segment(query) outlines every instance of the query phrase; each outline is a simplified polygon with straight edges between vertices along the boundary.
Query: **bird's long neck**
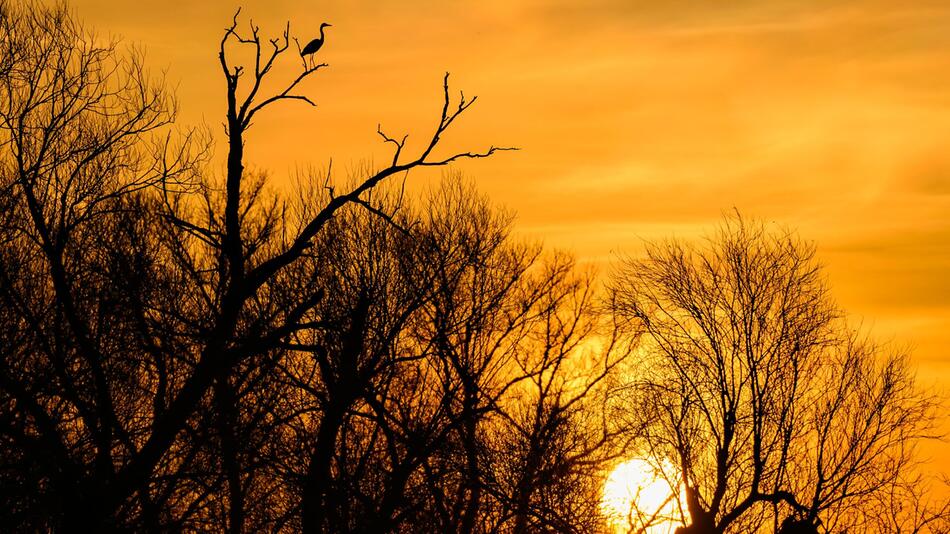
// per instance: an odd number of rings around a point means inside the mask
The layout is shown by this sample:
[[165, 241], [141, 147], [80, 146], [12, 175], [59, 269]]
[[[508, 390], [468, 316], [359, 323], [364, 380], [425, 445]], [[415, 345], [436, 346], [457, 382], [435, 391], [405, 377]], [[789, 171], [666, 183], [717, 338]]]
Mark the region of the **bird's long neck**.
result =
[[321, 26], [320, 29], [320, 34], [319, 38], [322, 42], [324, 39], [324, 26]]

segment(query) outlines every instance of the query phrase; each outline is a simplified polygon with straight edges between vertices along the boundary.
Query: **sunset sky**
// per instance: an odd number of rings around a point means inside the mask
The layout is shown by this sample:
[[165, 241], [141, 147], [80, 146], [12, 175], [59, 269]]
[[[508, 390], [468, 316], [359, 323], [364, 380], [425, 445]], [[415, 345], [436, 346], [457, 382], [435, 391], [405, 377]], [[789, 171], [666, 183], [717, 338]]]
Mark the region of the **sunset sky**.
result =
[[[258, 119], [249, 136], [248, 159], [280, 185], [299, 169], [325, 167], [331, 156], [340, 179], [362, 162], [389, 155], [376, 135], [377, 122], [391, 135], [406, 133], [418, 141], [430, 132], [439, 112], [442, 73], [452, 72], [452, 86], [480, 99], [444, 141], [444, 150], [485, 148], [490, 144], [516, 146], [523, 150], [465, 164], [460, 168], [497, 202], [517, 212], [519, 231], [575, 252], [585, 261], [605, 264], [618, 252], [635, 252], [643, 237], [700, 235], [731, 209], [797, 228], [803, 236], [816, 241], [839, 303], [882, 338], [913, 347], [923, 383], [950, 389], [950, 16], [950, 1], [735, 1], [722, 2], [603, 0], [367, 1], [268, 1], [244, 2], [241, 23], [251, 17], [266, 34], [278, 35], [286, 21], [303, 43], [315, 35], [321, 22], [333, 23], [318, 58], [331, 64], [304, 88], [320, 107], [286, 103]], [[101, 32], [144, 46], [155, 72], [165, 69], [180, 98], [182, 124], [206, 124], [219, 136], [224, 108], [224, 83], [216, 57], [220, 37], [239, 3], [231, 2], [80, 0], [73, 3], [82, 18]], [[283, 72], [288, 76], [301, 67], [295, 58]], [[409, 177], [415, 187], [437, 176]]]

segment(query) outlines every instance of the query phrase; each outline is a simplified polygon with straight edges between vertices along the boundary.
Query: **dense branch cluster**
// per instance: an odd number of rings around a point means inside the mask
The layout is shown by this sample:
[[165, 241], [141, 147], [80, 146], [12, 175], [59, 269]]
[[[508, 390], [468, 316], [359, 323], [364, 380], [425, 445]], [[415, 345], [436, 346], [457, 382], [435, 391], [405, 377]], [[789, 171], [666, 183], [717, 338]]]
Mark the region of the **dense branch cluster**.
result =
[[278, 81], [293, 53], [290, 27], [271, 40], [235, 15], [219, 43], [220, 74], [225, 80], [227, 160], [223, 178], [210, 171], [207, 136], [175, 129], [176, 102], [161, 80], [149, 77], [140, 54], [86, 31], [66, 6], [0, 0], [0, 499], [0, 524], [14, 531], [441, 532], [596, 532], [612, 529], [600, 506], [603, 481], [613, 465], [634, 454], [677, 469], [667, 474], [687, 495], [681, 509], [686, 532], [793, 531], [805, 524], [836, 533], [856, 524], [894, 531], [944, 525], [948, 509], [929, 506], [913, 476], [913, 444], [931, 434], [935, 400], [915, 387], [906, 359], [850, 331], [829, 299], [809, 246], [746, 222], [730, 223], [704, 252], [673, 243], [652, 248], [648, 260], [624, 262], [605, 291], [569, 257], [511, 237], [512, 219], [455, 175], [414, 199], [389, 181], [418, 169], [491, 156], [509, 147], [443, 152], [441, 138], [477, 99], [452, 95], [446, 74], [437, 125], [414, 154], [403, 138], [376, 131], [393, 155], [386, 164], [335, 182], [332, 174], [304, 176], [295, 192], [268, 190], [266, 176], [246, 170], [248, 129], [275, 105], [315, 104], [303, 87], [328, 64], [304, 61], [288, 80]]

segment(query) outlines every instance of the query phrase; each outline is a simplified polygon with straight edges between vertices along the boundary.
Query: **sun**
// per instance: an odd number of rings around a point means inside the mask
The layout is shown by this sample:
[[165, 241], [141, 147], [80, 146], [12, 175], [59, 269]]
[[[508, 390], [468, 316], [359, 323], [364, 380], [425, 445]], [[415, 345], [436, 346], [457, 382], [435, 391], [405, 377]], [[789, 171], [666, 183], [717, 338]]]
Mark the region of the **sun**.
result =
[[619, 464], [610, 474], [605, 483], [601, 507], [611, 526], [618, 532], [643, 532], [649, 534], [670, 534], [681, 525], [677, 494], [681, 493], [673, 488], [676, 478], [675, 467], [669, 462], [662, 462], [661, 469], [642, 458], [635, 458]]

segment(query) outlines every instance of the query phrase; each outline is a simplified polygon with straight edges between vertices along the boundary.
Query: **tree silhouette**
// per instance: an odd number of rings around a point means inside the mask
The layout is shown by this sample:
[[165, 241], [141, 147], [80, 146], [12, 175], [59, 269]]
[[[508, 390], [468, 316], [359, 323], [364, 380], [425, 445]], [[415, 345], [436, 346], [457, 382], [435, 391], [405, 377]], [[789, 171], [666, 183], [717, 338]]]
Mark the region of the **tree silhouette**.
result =
[[[379, 134], [395, 148], [391, 164], [371, 173], [345, 194], [331, 196], [296, 227], [286, 225], [286, 202], [263, 195], [263, 179], [249, 182], [244, 170], [245, 132], [260, 113], [283, 100], [311, 101], [294, 90], [323, 65], [308, 66], [276, 94], [263, 94], [264, 81], [289, 47], [289, 31], [263, 45], [256, 25], [242, 36], [235, 19], [221, 40], [220, 61], [227, 84], [228, 165], [222, 194], [195, 164], [202, 152], [191, 134], [180, 141], [159, 134], [173, 121], [175, 105], [160, 81], [148, 79], [139, 54], [122, 50], [114, 43], [102, 45], [76, 22], [67, 8], [25, 4], [3, 4], [2, 21], [4, 54], [2, 113], [5, 199], [4, 294], [8, 309], [4, 335], [11, 340], [3, 381], [12, 456], [36, 467], [37, 474], [17, 484], [27, 493], [36, 492], [11, 510], [12, 517], [42, 516], [54, 527], [87, 531], [121, 525], [153, 525], [215, 520], [215, 508], [224, 510], [228, 531], [242, 531], [247, 517], [249, 458], [240, 442], [265, 404], [243, 388], [256, 369], [277, 368], [286, 339], [320, 326], [309, 318], [325, 293], [317, 279], [287, 292], [288, 276], [335, 214], [348, 205], [361, 206], [385, 218], [365, 196], [388, 177], [419, 167], [445, 165], [457, 159], [485, 157], [501, 148], [432, 157], [441, 136], [475, 99], [450, 103], [447, 75], [439, 124], [423, 150], [409, 159], [403, 152], [404, 143]], [[239, 97], [244, 68], [228, 63], [230, 45], [252, 47], [255, 53], [247, 87]]]
[[[2, 383], [11, 422], [6, 442], [13, 446], [12, 456], [37, 467], [24, 490], [36, 493], [24, 505], [14, 504], [9, 513], [43, 529], [47, 518], [36, 517], [35, 504], [58, 512], [64, 528], [83, 529], [120, 508], [130, 494], [123, 486], [140, 452], [142, 435], [149, 431], [139, 409], [147, 397], [135, 380], [144, 352], [135, 351], [145, 341], [127, 314], [131, 305], [129, 274], [143, 274], [151, 260], [137, 234], [144, 221], [142, 192], [159, 186], [180, 187], [188, 183], [195, 155], [190, 134], [176, 144], [165, 132], [174, 118], [175, 104], [160, 81], [148, 78], [139, 53], [121, 51], [115, 43], [98, 40], [74, 21], [66, 8], [3, 3], [0, 12], [4, 65], [0, 82], [0, 137], [3, 147], [2, 179], [4, 195], [3, 297], [6, 309], [4, 328], [12, 343], [5, 345]], [[10, 501], [17, 504], [24, 494], [16, 492]]]
[[641, 378], [631, 386], [637, 393], [632, 409], [643, 418], [642, 448], [651, 455], [674, 462], [685, 493], [686, 534], [770, 528], [782, 532], [812, 532], [819, 526], [832, 532], [848, 514], [861, 509], [867, 497], [886, 490], [913, 464], [912, 444], [932, 434], [935, 398], [915, 387], [903, 353], [886, 350], [862, 339], [845, 325], [814, 259], [814, 248], [789, 233], [770, 230], [763, 224], [738, 218], [725, 221], [716, 235], [700, 246], [671, 241], [649, 245], [645, 260], [627, 259], [614, 275], [615, 311], [642, 326], [649, 355]]
[[571, 256], [513, 237], [513, 219], [454, 173], [420, 195], [407, 195], [404, 180], [414, 170], [491, 156], [505, 147], [443, 153], [442, 137], [476, 100], [452, 96], [446, 74], [436, 124], [415, 152], [403, 137], [376, 132], [392, 156], [381, 166], [364, 165], [338, 180], [331, 167], [300, 174], [293, 188], [271, 188], [267, 172], [248, 170], [249, 128], [277, 105], [313, 106], [304, 84], [329, 66], [297, 55], [289, 25], [274, 39], [235, 14], [216, 47], [224, 83], [226, 162], [223, 177], [210, 170], [210, 133], [175, 126], [177, 104], [161, 79], [148, 75], [141, 52], [101, 38], [80, 24], [66, 5], [0, 1], [0, 500], [0, 524], [10, 531], [445, 532], [609, 532], [600, 503], [609, 470], [633, 451], [651, 456], [685, 492], [686, 533], [840, 531], [854, 525], [883, 532], [945, 528], [949, 508], [926, 497], [914, 467], [916, 441], [931, 434], [936, 400], [915, 386], [905, 354], [862, 337], [842, 321], [807, 244], [753, 222], [731, 221], [703, 248], [671, 242], [653, 246], [646, 260], [625, 261], [605, 292], [596, 273], [579, 269]]

